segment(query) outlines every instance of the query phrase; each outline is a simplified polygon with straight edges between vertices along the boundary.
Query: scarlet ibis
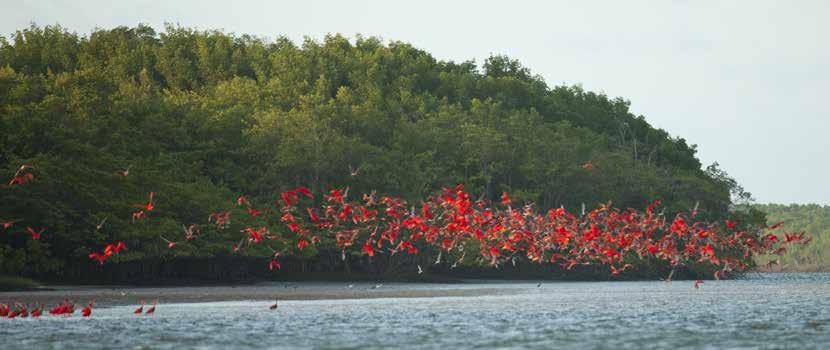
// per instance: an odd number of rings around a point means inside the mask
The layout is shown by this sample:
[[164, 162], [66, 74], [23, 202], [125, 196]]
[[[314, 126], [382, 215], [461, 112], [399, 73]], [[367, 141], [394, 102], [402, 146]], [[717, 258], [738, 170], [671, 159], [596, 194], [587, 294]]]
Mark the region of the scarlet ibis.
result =
[[148, 308], [146, 312], [145, 311], [145, 315], [153, 315], [156, 309], [156, 305], [157, 305], [158, 300], [157, 298], [154, 302], [152, 307]]
[[137, 315], [141, 315], [143, 312], [144, 306], [144, 302], [142, 299], [140, 302], [140, 306], [132, 312]]
[[155, 207], [153, 202], [154, 196], [154, 192], [149, 192], [149, 199], [147, 203], [145, 204], [141, 204], [135, 205], [135, 207], [140, 208], [144, 211], [149, 212], [153, 211]]
[[141, 211], [135, 212], [132, 215], [132, 221], [134, 222], [138, 219], [143, 218], [141, 217], [146, 217], [146, 213], [142, 210]]
[[23, 220], [8, 220], [6, 221], [0, 222], [0, 225], [2, 225], [3, 230], [7, 230], [16, 223], [21, 221]]
[[92, 301], [83, 308], [81, 312], [82, 317], [86, 317], [86, 318], [90, 317], [91, 313], [92, 313], [92, 309], [94, 305], [94, 301]]
[[256, 217], [262, 214], [264, 212], [255, 209], [251, 207], [248, 207], [247, 210], [250, 216], [252, 217]]
[[32, 318], [37, 318], [41, 316], [44, 308], [44, 305], [42, 304], [41, 303], [39, 307], [32, 310], [30, 314]]
[[269, 270], [273, 271], [273, 270], [277, 269], [281, 269], [281, 265], [278, 261], [277, 259], [272, 259], [269, 263]]
[[107, 256], [103, 254], [100, 254], [96, 252], [93, 252], [88, 255], [88, 256], [90, 259], [95, 260], [99, 262], [102, 266], [107, 259]]
[[271, 310], [276, 310], [278, 307], [278, 300], [275, 300], [275, 303], [268, 308]]
[[172, 241], [167, 239], [162, 236], [160, 236], [161, 239], [167, 243], [168, 250], [169, 249], [171, 249], [175, 247], [179, 242]]
[[23, 185], [31, 181], [34, 177], [32, 173], [27, 171], [33, 168], [32, 166], [24, 164], [16, 171], [12, 179], [9, 183], [9, 186]]
[[39, 231], [35, 231], [32, 227], [27, 227], [26, 229], [31, 235], [33, 240], [38, 240], [43, 232], [44, 230], [42, 227]]
[[777, 223], [773, 225], [768, 228], [769, 230], [773, 230], [783, 225], [784, 224], [783, 220], [782, 222], [777, 222]]

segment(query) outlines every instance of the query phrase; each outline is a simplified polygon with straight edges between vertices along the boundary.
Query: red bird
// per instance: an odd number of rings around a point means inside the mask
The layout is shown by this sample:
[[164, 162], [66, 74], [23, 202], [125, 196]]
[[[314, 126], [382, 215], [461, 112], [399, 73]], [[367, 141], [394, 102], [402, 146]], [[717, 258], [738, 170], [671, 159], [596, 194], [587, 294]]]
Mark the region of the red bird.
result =
[[262, 214], [264, 212], [256, 210], [251, 207], [248, 207], [247, 210], [249, 214], [253, 217], [256, 217]]
[[175, 247], [179, 242], [177, 242], [171, 241], [167, 239], [162, 236], [160, 236], [162, 240], [164, 240], [167, 244], [168, 249], [171, 249]]
[[248, 196], [244, 195], [240, 195], [237, 199], [236, 201], [238, 206], [240, 206], [243, 204], [247, 204], [248, 202]]
[[89, 254], [88, 257], [93, 260], [97, 260], [99, 262], [102, 266], [107, 259], [107, 255], [96, 253], [98, 252], [93, 252]]
[[3, 230], [6, 230], [16, 223], [22, 221], [20, 220], [10, 220], [1, 222], [0, 223], [2, 226]]
[[92, 301], [86, 306], [82, 309], [81, 313], [82, 317], [90, 317], [91, 313], [92, 313], [92, 309], [94, 305], [94, 301]]
[[313, 208], [307, 208], [307, 211], [310, 218], [313, 222], [317, 222], [320, 220], [318, 215], [311, 209]]
[[34, 167], [24, 164], [16, 171], [12, 179], [9, 183], [9, 186], [20, 185], [26, 184], [34, 178], [33, 173], [26, 171]]
[[309, 190], [305, 187], [299, 187], [294, 190], [297, 193], [303, 194], [305, 196], [310, 199], [314, 198], [313, 197], [313, 196]]
[[145, 204], [135, 205], [135, 207], [140, 208], [142, 208], [142, 211], [146, 211], [148, 212], [153, 211], [154, 207], [153, 200], [154, 196], [154, 192], [150, 192], [149, 195], [149, 199], [147, 203]]
[[614, 276], [618, 275], [624, 271], [632, 267], [632, 265], [630, 264], [625, 264], [624, 266], [618, 269], [616, 268], [612, 265], [610, 266], [612, 273], [611, 275]]
[[281, 264], [276, 259], [272, 259], [269, 264], [269, 270], [273, 271], [275, 269], [281, 269]]
[[583, 170], [584, 169], [593, 169], [594, 167], [594, 165], [590, 162], [588, 162], [582, 165]]
[[510, 197], [508, 196], [507, 192], [503, 192], [501, 196], [501, 203], [504, 205], [510, 205], [511, 201]]
[[367, 241], [364, 246], [363, 245], [362, 251], [367, 253], [369, 255], [367, 256], [373, 257], [374, 255], [374, 249], [372, 245]]
[[278, 300], [275, 300], [275, 303], [268, 308], [271, 310], [276, 310], [278, 307]]
[[155, 311], [158, 299], [156, 299], [152, 307], [148, 308], [145, 314], [146, 315], [153, 315]]
[[44, 230], [42, 227], [39, 231], [35, 231], [32, 227], [27, 227], [26, 229], [31, 235], [33, 240], [38, 240], [43, 232]]
[[140, 301], [140, 305], [141, 304], [138, 308], [133, 311], [133, 313], [137, 315], [141, 315], [143, 312], [144, 305], [144, 301]]
[[694, 287], [695, 289], [699, 289], [699, 285], [705, 283], [701, 280], [699, 279], [694, 282]]
[[783, 220], [782, 222], [779, 222], [773, 225], [768, 228], [769, 230], [773, 230], [783, 225], [784, 224]]
[[142, 210], [132, 214], [132, 221], [134, 222], [142, 217], [146, 217], [146, 213]]
[[31, 317], [33, 318], [37, 318], [41, 316], [45, 305], [41, 304], [40, 307], [35, 309], [31, 311]]

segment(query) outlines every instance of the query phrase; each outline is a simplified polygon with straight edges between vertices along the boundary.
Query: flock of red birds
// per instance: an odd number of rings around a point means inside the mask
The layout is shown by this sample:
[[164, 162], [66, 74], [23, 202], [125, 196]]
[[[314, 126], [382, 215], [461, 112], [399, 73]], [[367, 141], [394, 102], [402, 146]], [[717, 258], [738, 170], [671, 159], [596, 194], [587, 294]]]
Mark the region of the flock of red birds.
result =
[[[7, 304], [0, 303], [0, 318], [12, 319], [17, 318], [40, 318], [45, 310], [45, 306], [41, 303], [38, 307], [31, 308], [26, 304], [21, 303]], [[58, 304], [48, 312], [51, 316], [58, 316], [69, 317], [75, 314], [77, 306], [78, 305], [66, 299]], [[156, 300], [151, 307], [144, 310], [144, 302], [142, 301], [140, 306], [132, 312], [137, 315], [154, 315], [158, 300]], [[95, 303], [94, 299], [80, 310], [81, 316], [87, 318], [91, 316]]]
[[[531, 204], [516, 204], [505, 191], [496, 204], [482, 197], [475, 199], [459, 184], [415, 205], [396, 197], [375, 195], [374, 191], [349, 200], [348, 189], [330, 189], [319, 202], [308, 188], [300, 187], [280, 193], [275, 205], [256, 207], [246, 195], [238, 196], [235, 205], [245, 207], [249, 222], [260, 222], [241, 229], [239, 241], [231, 244], [230, 249], [235, 253], [244, 248], [263, 245], [271, 251], [268, 270], [281, 270], [279, 258], [287, 254], [298, 253], [317, 245], [324, 239], [333, 239], [345, 260], [346, 250], [356, 250], [370, 257], [380, 254], [417, 254], [426, 248], [438, 251], [436, 265], [443, 261], [457, 265], [470, 253], [472, 261], [493, 266], [516, 262], [520, 258], [539, 263], [556, 263], [567, 269], [582, 265], [605, 265], [613, 277], [633, 267], [632, 263], [649, 259], [666, 261], [672, 270], [665, 280], [670, 281], [675, 269], [693, 263], [711, 264], [716, 280], [731, 272], [744, 270], [746, 266], [737, 256], [748, 257], [764, 254], [783, 254], [788, 244], [809, 242], [803, 233], [775, 233], [782, 223], [752, 232], [741, 230], [735, 221], [705, 222], [696, 220], [697, 208], [686, 214], [667, 216], [658, 209], [660, 202], [651, 203], [644, 211], [614, 208], [609, 204], [575, 215], [560, 207], [540, 212]], [[190, 242], [203, 235], [198, 224], [183, 227], [184, 237], [179, 241], [161, 237], [168, 249], [176, 249], [179, 244]], [[109, 257], [127, 249], [123, 242], [108, 243], [101, 252], [89, 252], [89, 258], [103, 265]], [[150, 192], [146, 203], [136, 205], [138, 210], [132, 214], [133, 222], [150, 219], [149, 214], [155, 209], [154, 192]], [[22, 165], [8, 185], [21, 186], [33, 182], [32, 166]], [[222, 231], [230, 226], [230, 212], [209, 213], [207, 223]], [[39, 238], [45, 229], [25, 228], [34, 240]], [[0, 221], [5, 231], [22, 220]], [[592, 163], [580, 166], [588, 172], [596, 168]], [[117, 172], [122, 177], [129, 177], [129, 168]], [[74, 305], [61, 304], [67, 310], [74, 310]], [[693, 286], [697, 289], [702, 282], [698, 279]], [[17, 306], [18, 313], [26, 311]]]
[[[29, 318], [27, 317], [40, 318], [45, 310], [45, 306], [41, 304], [37, 307], [32, 308], [30, 312], [28, 305], [20, 303], [16, 303], [12, 305], [0, 303], [0, 318], [5, 318], [9, 319], [18, 318]], [[64, 300], [47, 312], [53, 316], [63, 316], [67, 317], [75, 314], [77, 305], [68, 300]], [[82, 308], [80, 313], [82, 317], [90, 317], [95, 303], [96, 302], [92, 301]]]

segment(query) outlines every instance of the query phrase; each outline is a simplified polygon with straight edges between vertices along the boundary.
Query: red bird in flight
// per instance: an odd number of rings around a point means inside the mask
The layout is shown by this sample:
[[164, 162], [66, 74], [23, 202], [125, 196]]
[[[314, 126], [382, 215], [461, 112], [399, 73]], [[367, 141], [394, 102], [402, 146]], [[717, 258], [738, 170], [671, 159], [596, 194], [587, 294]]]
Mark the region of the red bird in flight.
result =
[[153, 211], [154, 207], [153, 200], [154, 196], [154, 192], [150, 192], [149, 195], [149, 199], [147, 203], [145, 204], [135, 205], [135, 207], [140, 208], [142, 208], [142, 211], [150, 212]]
[[39, 231], [35, 231], [32, 227], [27, 227], [26, 229], [31, 235], [33, 240], [38, 240], [43, 232], [44, 230], [42, 227]]
[[10, 220], [1, 222], [0, 223], [2, 226], [3, 230], [7, 230], [8, 229], [16, 223], [21, 221], [23, 220]]

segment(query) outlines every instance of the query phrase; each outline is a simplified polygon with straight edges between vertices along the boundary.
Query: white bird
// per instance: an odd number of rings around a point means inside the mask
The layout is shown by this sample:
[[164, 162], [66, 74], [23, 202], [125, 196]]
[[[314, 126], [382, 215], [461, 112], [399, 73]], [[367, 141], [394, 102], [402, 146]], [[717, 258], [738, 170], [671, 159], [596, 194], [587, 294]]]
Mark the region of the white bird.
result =
[[418, 270], [418, 274], [422, 274], [423, 272], [423, 271], [420, 265], [417, 266]]

